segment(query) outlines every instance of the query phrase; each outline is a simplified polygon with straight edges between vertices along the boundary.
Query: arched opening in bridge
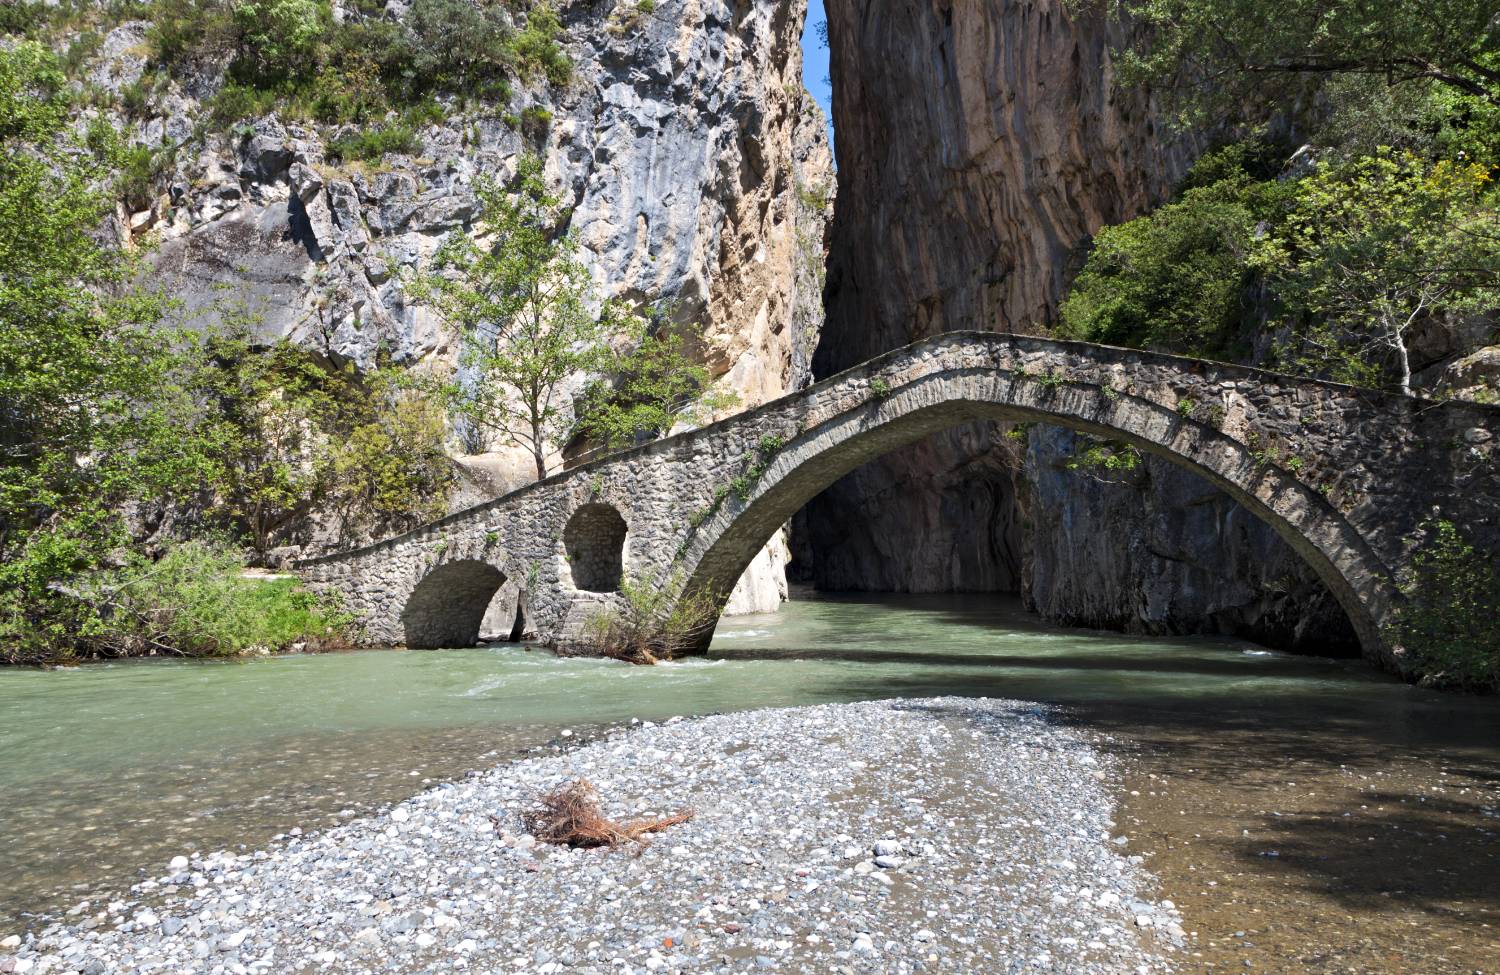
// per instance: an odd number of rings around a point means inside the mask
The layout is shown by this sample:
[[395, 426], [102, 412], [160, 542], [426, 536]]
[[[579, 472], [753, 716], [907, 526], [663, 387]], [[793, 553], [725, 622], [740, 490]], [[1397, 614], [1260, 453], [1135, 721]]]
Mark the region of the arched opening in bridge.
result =
[[482, 560], [464, 559], [443, 564], [430, 571], [415, 587], [401, 615], [405, 643], [408, 647], [423, 649], [451, 648], [473, 646], [478, 640], [485, 613], [497, 591], [506, 579], [500, 570]]
[[1018, 599], [1039, 616], [1057, 624], [1165, 637], [1187, 635], [1234, 636], [1295, 653], [1342, 657], [1359, 657], [1360, 641], [1342, 606], [1308, 561], [1275, 533], [1271, 526], [1206, 479], [1164, 459], [1054, 424], [973, 423], [924, 438], [862, 465], [814, 497], [792, 520], [790, 580], [802, 591], [993, 594]]
[[564, 549], [573, 585], [576, 589], [593, 592], [613, 592], [619, 590], [623, 572], [623, 557], [627, 526], [619, 511], [609, 504], [595, 502], [582, 505], [568, 521], [563, 535]]
[[[900, 414], [896, 392], [881, 411], [897, 414], [877, 423], [851, 414], [843, 431], [823, 435], [818, 446], [799, 456], [794, 445], [769, 470], [755, 499], [717, 524], [689, 584], [722, 592], [779, 527], [791, 520], [795, 576], [829, 591], [990, 592], [1023, 595], [1029, 608], [1058, 623], [1159, 635], [1222, 634], [1321, 655], [1353, 655], [1370, 648], [1371, 626], [1341, 569], [1304, 532], [1343, 539], [1340, 515], [1319, 508], [1295, 526], [1271, 510], [1271, 502], [1301, 489], [1289, 473], [1266, 468], [1206, 426], [1197, 442], [1171, 439], [1183, 420], [1171, 407], [1145, 404], [1112, 428], [1096, 420], [1110, 407], [1044, 414], [1031, 403], [945, 400], [928, 392]], [[1132, 457], [1116, 465], [1100, 462], [1100, 445]]]

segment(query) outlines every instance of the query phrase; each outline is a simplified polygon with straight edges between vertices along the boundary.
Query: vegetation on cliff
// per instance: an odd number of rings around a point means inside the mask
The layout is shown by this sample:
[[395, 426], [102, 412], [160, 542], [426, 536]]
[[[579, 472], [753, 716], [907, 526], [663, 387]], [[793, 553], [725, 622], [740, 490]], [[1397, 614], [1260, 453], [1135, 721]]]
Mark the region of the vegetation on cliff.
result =
[[[451, 475], [442, 451], [442, 426], [429, 406], [386, 372], [355, 376], [285, 343], [257, 345], [231, 310], [223, 332], [188, 331], [177, 324], [175, 303], [142, 283], [141, 254], [102, 242], [99, 231], [112, 213], [121, 149], [112, 131], [96, 122], [81, 138], [72, 121], [71, 93], [57, 57], [36, 43], [20, 42], [0, 52], [0, 420], [0, 657], [11, 661], [130, 651], [221, 652], [238, 645], [214, 633], [219, 618], [282, 619], [281, 642], [328, 639], [336, 618], [294, 588], [240, 585], [241, 564], [194, 540], [227, 535], [263, 558], [271, 547], [304, 536], [315, 512], [347, 533], [429, 517], [441, 505]], [[214, 595], [211, 613], [194, 611], [207, 592], [160, 585], [180, 564], [195, 565]], [[143, 592], [154, 592], [164, 601], [149, 614], [138, 608]], [[243, 631], [253, 642], [264, 628]]]
[[[1445, 353], [1500, 341], [1500, 23], [1491, 2], [1467, 0], [1417, 5], [1206, 0], [1108, 0], [1102, 5], [1135, 25], [1132, 42], [1116, 53], [1123, 84], [1150, 83], [1183, 122], [1227, 139], [1198, 160], [1172, 199], [1145, 216], [1100, 230], [1061, 307], [1059, 330], [1069, 337], [1267, 366], [1283, 371], [1400, 392], [1432, 391]], [[1414, 572], [1397, 641], [1407, 646], [1414, 674], [1432, 683], [1476, 687], [1500, 686], [1500, 641], [1490, 624], [1500, 577], [1495, 554], [1474, 550], [1447, 524]], [[1468, 395], [1491, 400], [1500, 390], [1480, 388]]]

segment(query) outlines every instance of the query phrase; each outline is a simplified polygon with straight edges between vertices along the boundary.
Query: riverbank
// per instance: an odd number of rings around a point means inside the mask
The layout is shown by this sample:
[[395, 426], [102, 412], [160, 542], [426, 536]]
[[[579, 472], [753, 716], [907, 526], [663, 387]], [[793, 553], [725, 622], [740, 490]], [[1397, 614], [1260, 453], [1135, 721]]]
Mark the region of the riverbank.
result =
[[[1121, 771], [1086, 733], [1060, 725], [1045, 708], [1007, 701], [933, 698], [749, 712], [636, 727], [554, 757], [524, 759], [429, 790], [384, 812], [315, 835], [289, 837], [260, 852], [175, 860], [167, 876], [138, 885], [132, 901], [88, 905], [19, 946], [15, 971], [99, 973], [205, 971], [560, 971], [991, 972], [1023, 967], [1072, 973], [1167, 972], [1181, 923], [1170, 904], [1152, 900], [1152, 878], [1112, 840], [1114, 808], [1108, 785]], [[593, 851], [537, 846], [524, 834], [521, 817], [538, 795], [580, 776], [592, 780], [615, 816], [665, 814], [690, 806], [696, 815], [638, 850]]]

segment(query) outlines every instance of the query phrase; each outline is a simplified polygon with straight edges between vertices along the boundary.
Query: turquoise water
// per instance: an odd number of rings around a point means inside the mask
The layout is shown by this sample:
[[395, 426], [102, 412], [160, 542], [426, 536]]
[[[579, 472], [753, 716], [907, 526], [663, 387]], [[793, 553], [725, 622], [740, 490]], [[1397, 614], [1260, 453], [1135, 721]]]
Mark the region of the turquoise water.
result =
[[1479, 748], [1496, 740], [1493, 706], [1409, 688], [1354, 662], [1283, 656], [1232, 640], [1135, 638], [1043, 626], [1008, 599], [993, 597], [864, 597], [793, 602], [777, 614], [722, 621], [708, 658], [647, 668], [597, 660], [564, 659], [513, 645], [442, 651], [376, 651], [221, 662], [145, 661], [100, 664], [59, 671], [0, 671], [0, 794], [7, 798], [0, 834], [0, 918], [17, 918], [128, 885], [145, 869], [159, 875], [174, 854], [245, 844], [252, 847], [293, 826], [316, 826], [412, 794], [430, 783], [555, 743], [561, 730], [746, 708], [932, 694], [1005, 696], [1062, 703], [1081, 719], [1121, 725], [1238, 708], [1281, 726], [1314, 714], [1370, 737], [1444, 736]]

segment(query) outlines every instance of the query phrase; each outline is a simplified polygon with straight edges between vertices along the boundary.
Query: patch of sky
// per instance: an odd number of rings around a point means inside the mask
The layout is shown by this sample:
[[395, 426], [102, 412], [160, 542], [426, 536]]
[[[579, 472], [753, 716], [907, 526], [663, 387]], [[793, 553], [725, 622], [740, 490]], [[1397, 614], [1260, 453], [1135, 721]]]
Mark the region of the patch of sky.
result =
[[829, 121], [829, 140], [832, 145], [833, 135], [831, 104], [831, 81], [830, 50], [825, 42], [827, 18], [823, 0], [808, 0], [808, 9], [802, 37], [803, 63], [803, 78], [805, 86], [822, 108]]

